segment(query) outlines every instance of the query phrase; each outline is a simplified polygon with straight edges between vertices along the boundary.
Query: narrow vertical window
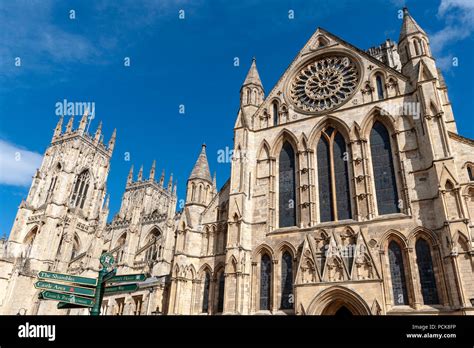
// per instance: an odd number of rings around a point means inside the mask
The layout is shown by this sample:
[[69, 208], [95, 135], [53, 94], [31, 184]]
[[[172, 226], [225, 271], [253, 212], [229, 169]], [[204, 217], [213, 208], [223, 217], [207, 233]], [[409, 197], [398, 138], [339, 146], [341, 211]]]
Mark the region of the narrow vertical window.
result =
[[424, 304], [439, 304], [438, 294], [437, 290], [435, 277], [432, 260], [430, 247], [426, 240], [420, 238], [417, 241], [415, 246], [417, 263], [419, 274], [420, 285]]
[[373, 173], [378, 211], [378, 215], [397, 213], [400, 211], [398, 205], [398, 197], [395, 174], [392, 155], [389, 133], [383, 124], [379, 122], [375, 122], [370, 135], [370, 145], [372, 161]]
[[285, 142], [281, 150], [279, 158], [279, 227], [285, 227], [296, 226], [296, 203], [295, 160], [295, 154], [292, 146], [287, 142]]
[[339, 220], [344, 220], [352, 218], [351, 212], [350, 195], [349, 185], [348, 156], [346, 149], [346, 144], [344, 138], [340, 133], [336, 133], [333, 144], [334, 177], [335, 183], [337, 218]]
[[263, 254], [261, 258], [260, 291], [260, 310], [270, 310], [271, 290], [271, 259], [267, 254]]
[[408, 300], [406, 283], [404, 267], [402, 251], [399, 245], [395, 241], [391, 241], [389, 244], [388, 250], [390, 270], [391, 280], [392, 285], [393, 301], [394, 305], [408, 305]]
[[278, 104], [277, 102], [273, 102], [272, 106], [273, 120], [273, 125], [276, 126], [277, 126], [279, 121]]
[[204, 313], [208, 313], [209, 307], [209, 298], [210, 280], [210, 276], [209, 272], [206, 272], [205, 277], [203, 293], [202, 312]]
[[470, 181], [474, 181], [474, 170], [472, 166], [469, 166], [467, 167], [468, 177]]
[[380, 100], [384, 99], [384, 87], [382, 79], [382, 77], [379, 73], [377, 76], [376, 74], [376, 82], [378, 98]]
[[332, 210], [333, 201], [331, 185], [330, 156], [328, 139], [322, 135], [318, 143], [317, 148], [318, 179], [319, 187], [319, 199], [320, 221], [323, 222], [332, 221], [334, 220], [333, 209]]
[[285, 251], [282, 256], [281, 277], [281, 300], [280, 309], [289, 309], [293, 308], [293, 262], [291, 254], [287, 251]]
[[220, 274], [218, 281], [218, 292], [217, 311], [219, 313], [223, 312], [224, 304], [224, 295], [225, 281], [225, 277], [224, 272], [223, 270]]

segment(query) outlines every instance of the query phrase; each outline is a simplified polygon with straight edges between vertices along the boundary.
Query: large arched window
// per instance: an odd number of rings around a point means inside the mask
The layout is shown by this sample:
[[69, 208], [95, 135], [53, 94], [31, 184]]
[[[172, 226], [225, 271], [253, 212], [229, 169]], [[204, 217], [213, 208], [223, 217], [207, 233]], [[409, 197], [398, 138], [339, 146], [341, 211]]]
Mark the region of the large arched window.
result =
[[417, 240], [415, 247], [417, 263], [419, 274], [420, 285], [424, 304], [438, 304], [439, 302], [435, 276], [433, 266], [430, 247], [427, 241], [421, 238]]
[[281, 300], [280, 309], [291, 309], [293, 306], [293, 263], [291, 254], [287, 251], [285, 251], [282, 256], [281, 275]]
[[287, 142], [285, 142], [281, 150], [279, 158], [279, 227], [283, 227], [296, 226], [296, 203], [295, 162], [295, 153], [292, 146]]
[[146, 250], [145, 255], [145, 261], [149, 261], [156, 260], [159, 256], [160, 258], [159, 251], [161, 251], [160, 240], [161, 242], [161, 236], [160, 231], [156, 228], [154, 228], [150, 233], [148, 237], [147, 236], [147, 241], [145, 245]]
[[206, 271], [205, 276], [203, 293], [202, 312], [204, 313], [208, 313], [209, 307], [209, 300], [210, 280], [210, 273]]
[[390, 270], [391, 279], [393, 296], [393, 301], [394, 305], [408, 305], [408, 300], [406, 282], [403, 259], [402, 251], [398, 243], [391, 241], [388, 247], [388, 251]]
[[370, 136], [370, 145], [373, 171], [373, 175], [375, 187], [378, 212], [379, 215], [397, 213], [400, 211], [398, 205], [398, 197], [395, 174], [392, 155], [390, 139], [389, 133], [383, 124], [378, 121], [374, 123]]
[[224, 303], [224, 297], [225, 281], [225, 277], [223, 269], [219, 276], [218, 281], [218, 291], [217, 308], [217, 312], [221, 313], [222, 311], [223, 313]]
[[376, 76], [376, 83], [378, 99], [380, 100], [384, 99], [385, 95], [384, 94], [384, 86], [382, 78], [382, 75], [378, 74]]
[[343, 136], [332, 127], [328, 127], [322, 133], [317, 146], [317, 154], [318, 176], [320, 222], [343, 220], [352, 218], [350, 198], [348, 162], [349, 158], [345, 141]]
[[271, 273], [272, 269], [271, 264], [271, 260], [268, 254], [263, 254], [261, 258], [260, 291], [260, 310], [270, 310], [271, 294]]
[[74, 185], [73, 193], [71, 199], [71, 203], [73, 207], [80, 207], [82, 210], [86, 198], [90, 182], [90, 174], [88, 170], [86, 170], [79, 174]]

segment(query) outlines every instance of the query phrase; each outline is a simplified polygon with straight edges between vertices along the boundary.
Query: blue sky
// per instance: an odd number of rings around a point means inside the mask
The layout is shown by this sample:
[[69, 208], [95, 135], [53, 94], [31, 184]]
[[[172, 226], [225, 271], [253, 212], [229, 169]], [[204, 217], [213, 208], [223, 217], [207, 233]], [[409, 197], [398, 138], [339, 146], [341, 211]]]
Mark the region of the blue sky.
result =
[[[416, 1], [273, 0], [207, 1], [196, 0], [123, 1], [0, 1], [0, 235], [9, 233], [19, 204], [28, 192], [31, 179], [51, 138], [56, 123], [55, 104], [61, 100], [95, 102], [96, 116], [91, 125], [92, 132], [102, 119], [106, 142], [116, 126], [117, 138], [107, 190], [111, 195], [111, 216], [118, 211], [128, 171], [132, 163], [136, 169], [143, 163], [147, 174], [154, 158], [157, 162], [157, 174], [163, 168], [178, 181], [178, 198], [183, 200], [186, 180], [200, 151], [201, 143], [206, 142], [211, 171], [217, 171], [218, 187], [226, 181], [230, 172], [230, 164], [217, 162], [218, 151], [232, 148], [233, 128], [239, 104], [239, 90], [254, 55], [265, 88], [268, 92], [318, 26], [323, 28], [362, 49], [380, 44], [387, 38], [398, 39], [401, 22], [397, 13], [406, 3], [412, 15], [430, 36], [432, 48], [445, 76], [460, 134], [472, 138], [474, 133], [470, 118], [474, 109], [474, 88], [470, 80], [474, 74], [474, 2], [470, 0]], [[125, 57], [130, 57], [130, 67], [123, 66]], [[185, 105], [185, 114], [179, 114], [179, 105]], [[125, 161], [125, 152], [130, 153], [131, 161]], [[240, 66], [233, 66], [236, 56], [240, 61]], [[21, 66], [15, 66], [17, 56], [21, 59]], [[14, 160], [18, 151], [21, 155], [21, 161]], [[453, 58], [457, 58], [458, 66], [452, 66]], [[289, 19], [289, 11], [293, 11], [295, 18]], [[180, 10], [184, 10], [184, 19], [180, 19]], [[72, 9], [76, 19], [70, 19]]]

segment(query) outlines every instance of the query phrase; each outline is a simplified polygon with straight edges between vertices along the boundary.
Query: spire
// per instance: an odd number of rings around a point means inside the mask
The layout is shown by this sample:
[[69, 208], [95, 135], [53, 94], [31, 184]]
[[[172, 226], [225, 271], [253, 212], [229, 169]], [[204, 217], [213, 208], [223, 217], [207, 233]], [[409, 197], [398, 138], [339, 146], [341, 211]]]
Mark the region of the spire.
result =
[[94, 139], [97, 143], [99, 140], [101, 135], [102, 125], [102, 121], [100, 121], [100, 122], [94, 136]]
[[403, 22], [399, 38], [399, 43], [405, 38], [408, 36], [413, 34], [420, 33], [426, 36], [427, 36], [425, 32], [410, 15], [407, 7], [403, 7]]
[[129, 172], [127, 180], [127, 185], [132, 183], [133, 181], [133, 165], [132, 165]]
[[55, 129], [53, 137], [56, 137], [61, 135], [62, 129], [63, 120], [63, 116], [61, 116], [59, 120]]
[[156, 160], [153, 160], [152, 166], [150, 172], [149, 176], [149, 180], [152, 180], [153, 181], [155, 176]]
[[170, 192], [171, 192], [173, 183], [173, 173], [171, 173], [171, 175], [169, 179], [168, 186], [167, 190]]
[[176, 196], [177, 192], [177, 181], [176, 179], [173, 189], [173, 196]]
[[74, 120], [74, 116], [71, 116], [66, 127], [66, 133], [71, 133], [73, 129], [72, 130]]
[[165, 171], [163, 168], [159, 183], [162, 188], [164, 185], [165, 175]]
[[189, 179], [202, 179], [206, 180], [210, 182], [212, 181], [210, 173], [209, 168], [208, 162], [206, 154], [206, 145], [204, 144], [203, 143], [201, 152], [197, 160], [190, 176]]
[[137, 180], [140, 181], [142, 181], [143, 175], [143, 165], [141, 165], [138, 175], [138, 176]]
[[78, 129], [82, 132], [84, 132], [87, 123], [88, 111], [87, 109], [86, 109], [82, 117], [80, 122], [79, 127]]
[[213, 188], [215, 189], [217, 185], [216, 184], [216, 172], [214, 172], [213, 179]]
[[110, 141], [109, 139], [108, 148], [111, 153], [112, 152], [114, 148], [116, 137], [116, 128], [115, 128], [112, 135]]
[[253, 56], [251, 66], [248, 72], [245, 80], [243, 84], [243, 86], [245, 86], [251, 84], [259, 86], [263, 88], [263, 86], [257, 69], [256, 62], [256, 58], [254, 57]]

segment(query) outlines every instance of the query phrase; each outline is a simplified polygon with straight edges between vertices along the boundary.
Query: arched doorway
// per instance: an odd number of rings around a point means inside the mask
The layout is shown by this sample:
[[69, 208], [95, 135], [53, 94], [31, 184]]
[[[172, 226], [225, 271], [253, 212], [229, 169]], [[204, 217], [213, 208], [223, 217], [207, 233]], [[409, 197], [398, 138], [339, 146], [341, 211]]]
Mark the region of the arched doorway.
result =
[[312, 315], [332, 315], [341, 316], [364, 315], [371, 315], [370, 309], [366, 302], [355, 292], [347, 288], [340, 286], [333, 286], [317, 294], [310, 304], [306, 313]]
[[355, 312], [356, 316], [358, 314], [357, 309], [342, 300], [336, 300], [332, 302], [322, 311], [321, 315], [333, 315], [341, 317], [344, 317], [353, 316]]

